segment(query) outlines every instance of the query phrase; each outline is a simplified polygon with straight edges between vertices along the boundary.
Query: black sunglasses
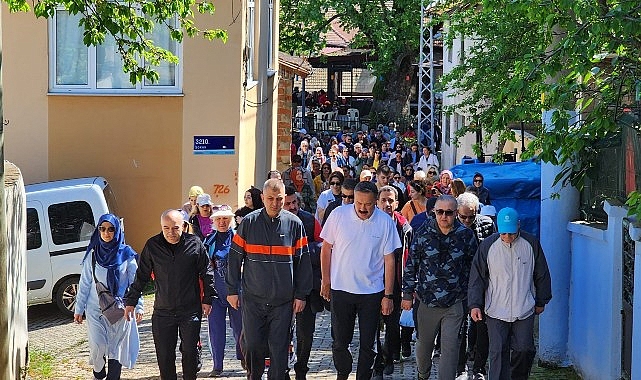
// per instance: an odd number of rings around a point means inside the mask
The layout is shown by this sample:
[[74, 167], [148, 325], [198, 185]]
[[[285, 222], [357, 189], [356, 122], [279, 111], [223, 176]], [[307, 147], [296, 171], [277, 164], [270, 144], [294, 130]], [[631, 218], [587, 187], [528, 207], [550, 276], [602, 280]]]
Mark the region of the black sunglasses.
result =
[[435, 210], [434, 210], [437, 215], [441, 215], [445, 214], [446, 216], [450, 216], [454, 215], [455, 210], [447, 210], [441, 209], [437, 209]]
[[330, 185], [335, 186], [339, 186], [342, 184], [339, 182], [330, 182]]
[[350, 199], [354, 199], [354, 195], [351, 195], [341, 194], [341, 197], [345, 199], [345, 198]]
[[111, 233], [115, 232], [115, 227], [112, 226], [110, 227], [99, 226], [98, 229], [100, 232], [104, 232], [106, 231]]

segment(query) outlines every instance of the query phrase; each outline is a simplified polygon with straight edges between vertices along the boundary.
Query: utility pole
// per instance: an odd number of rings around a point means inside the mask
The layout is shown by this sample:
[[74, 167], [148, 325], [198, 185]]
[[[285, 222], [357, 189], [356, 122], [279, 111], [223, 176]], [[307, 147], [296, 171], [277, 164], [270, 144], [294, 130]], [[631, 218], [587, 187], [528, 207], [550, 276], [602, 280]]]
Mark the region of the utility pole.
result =
[[[420, 146], [425, 145], [429, 145], [432, 151], [435, 151], [435, 140], [434, 136], [435, 130], [434, 126], [435, 120], [434, 74], [435, 70], [434, 57], [434, 29], [432, 25], [432, 8], [437, 4], [438, 0], [421, 0], [420, 41], [420, 45], [418, 71], [418, 112], [417, 141]], [[422, 143], [426, 140], [426, 144]]]

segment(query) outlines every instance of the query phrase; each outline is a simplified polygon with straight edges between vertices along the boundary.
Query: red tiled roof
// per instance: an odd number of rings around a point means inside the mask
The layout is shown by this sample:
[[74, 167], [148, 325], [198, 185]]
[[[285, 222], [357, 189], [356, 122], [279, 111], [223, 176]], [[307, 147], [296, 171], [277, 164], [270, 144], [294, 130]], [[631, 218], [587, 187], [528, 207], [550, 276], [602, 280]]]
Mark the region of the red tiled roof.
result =
[[304, 78], [308, 76], [312, 71], [312, 67], [309, 63], [306, 58], [295, 56], [290, 55], [286, 53], [279, 51], [278, 60], [279, 58], [279, 65], [294, 72], [295, 74], [300, 76]]

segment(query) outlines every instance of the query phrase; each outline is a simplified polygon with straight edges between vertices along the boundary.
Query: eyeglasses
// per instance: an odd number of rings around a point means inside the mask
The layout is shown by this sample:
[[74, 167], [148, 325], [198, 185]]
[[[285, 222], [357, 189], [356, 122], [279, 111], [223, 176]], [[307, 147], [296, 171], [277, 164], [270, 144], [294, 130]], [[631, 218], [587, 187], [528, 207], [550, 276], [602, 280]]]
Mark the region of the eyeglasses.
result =
[[438, 174], [434, 171], [428, 171], [428, 174], [434, 175]]
[[514, 237], [518, 235], [518, 231], [517, 233], [500, 233], [501, 236], [505, 236]]
[[453, 216], [455, 212], [455, 210], [448, 210], [440, 209], [436, 209], [435, 212], [437, 215], [441, 215], [445, 214], [445, 216]]
[[115, 231], [115, 227], [112, 226], [110, 227], [99, 226], [98, 228], [100, 232], [105, 232], [114, 233]]
[[401, 179], [400, 178], [400, 176], [394, 176], [393, 178], [397, 180]]
[[342, 184], [339, 182], [330, 182], [330, 185], [333, 186], [339, 186]]
[[476, 216], [475, 214], [473, 215], [465, 216], [467, 215], [458, 214], [459, 219], [464, 220], [474, 220]]
[[341, 194], [341, 197], [344, 199], [354, 199], [354, 195], [351, 195]]
[[473, 182], [477, 183], [481, 183], [484, 181], [480, 179], [474, 179]]

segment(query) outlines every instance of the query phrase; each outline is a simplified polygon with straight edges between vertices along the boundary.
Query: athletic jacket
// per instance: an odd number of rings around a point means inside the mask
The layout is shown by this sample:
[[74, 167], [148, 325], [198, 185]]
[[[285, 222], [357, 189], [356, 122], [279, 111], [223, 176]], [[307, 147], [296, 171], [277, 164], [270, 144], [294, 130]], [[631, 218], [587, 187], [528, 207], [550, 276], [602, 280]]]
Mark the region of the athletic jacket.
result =
[[500, 240], [500, 235], [496, 233], [484, 240], [479, 247], [472, 264], [468, 294], [468, 302], [469, 308], [485, 308], [485, 313], [490, 317], [508, 322], [524, 319], [532, 315], [535, 306], [544, 306], [552, 299], [550, 274], [543, 251], [538, 241], [534, 236], [524, 232], [519, 232], [519, 236], [511, 244], [507, 244]]
[[276, 218], [271, 218], [263, 208], [247, 215], [240, 224], [234, 237], [228, 259], [229, 263], [226, 281], [229, 296], [238, 294], [239, 284], [243, 297], [254, 302], [277, 306], [296, 299], [305, 300], [312, 288], [312, 270], [307, 240], [303, 224], [297, 216], [283, 209]]
[[467, 289], [471, 262], [478, 245], [475, 233], [455, 219], [452, 230], [446, 235], [442, 233], [438, 227], [436, 219], [430, 217], [418, 229], [414, 230], [408, 258], [404, 271], [402, 288], [404, 300], [412, 300], [415, 292], [422, 303], [430, 307], [449, 307], [467, 298]]
[[[213, 297], [217, 296], [214, 287], [213, 275], [206, 249], [200, 239], [195, 235], [183, 233], [178, 243], [174, 244], [168, 243], [161, 232], [147, 241], [140, 256], [140, 260], [135, 278], [124, 298], [127, 306], [136, 306], [144, 288], [150, 278], [153, 270], [155, 281], [155, 290], [154, 313], [164, 315], [168, 314], [197, 312], [201, 310], [201, 303], [211, 305]], [[201, 291], [199, 283], [199, 278], [203, 280], [203, 285], [204, 296], [201, 301]]]

